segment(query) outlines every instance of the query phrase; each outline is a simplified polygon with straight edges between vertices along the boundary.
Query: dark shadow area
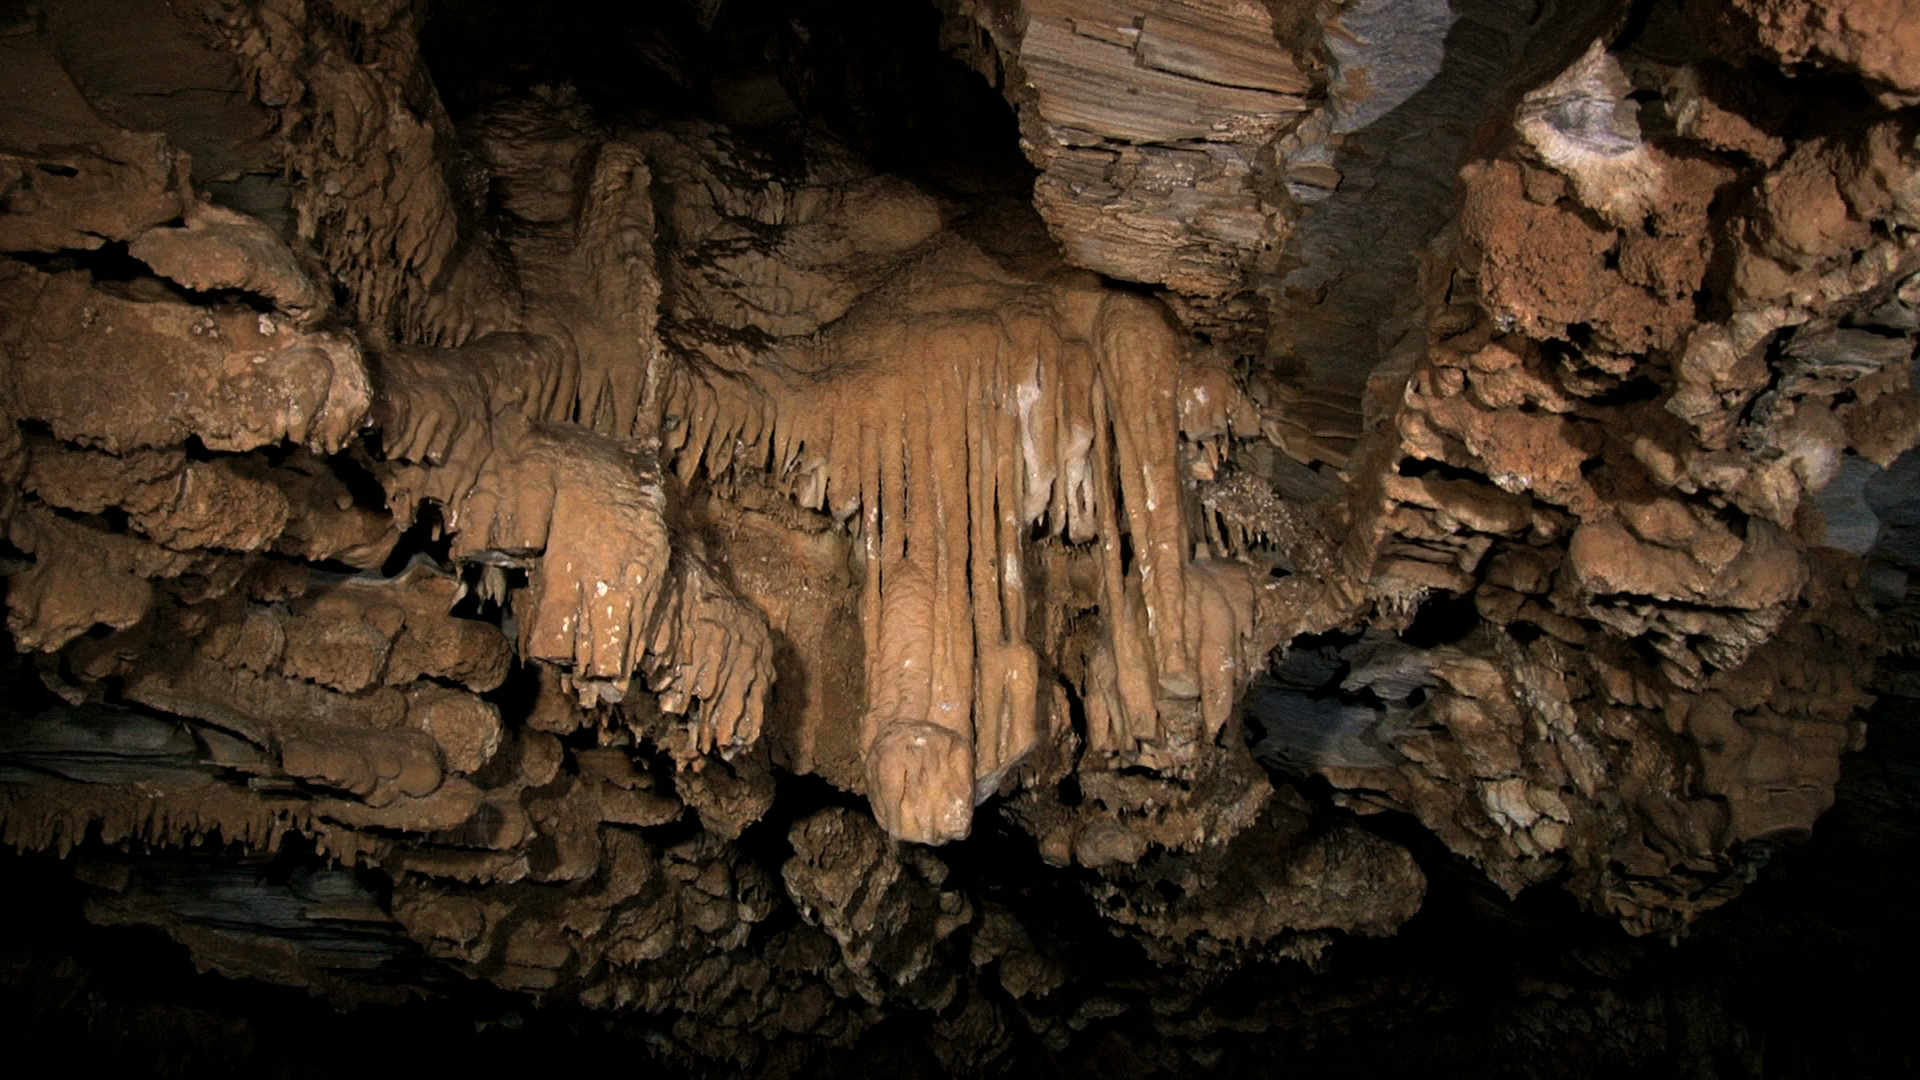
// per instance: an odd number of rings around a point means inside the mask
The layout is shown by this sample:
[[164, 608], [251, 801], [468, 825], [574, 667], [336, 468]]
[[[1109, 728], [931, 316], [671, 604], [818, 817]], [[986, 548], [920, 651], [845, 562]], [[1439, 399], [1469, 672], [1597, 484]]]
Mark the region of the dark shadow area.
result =
[[1025, 199], [1033, 172], [1019, 152], [1015, 117], [1009, 104], [968, 67], [939, 48], [940, 14], [932, 4], [855, 5], [826, 0], [748, 0], [713, 6], [709, 16], [692, 4], [640, 4], [614, 7], [580, 3], [543, 6], [536, 16], [520, 5], [486, 0], [433, 6], [423, 30], [421, 46], [454, 122], [504, 97], [540, 86], [571, 85], [604, 123], [702, 119], [724, 124], [768, 147], [828, 135], [863, 155], [879, 172], [897, 174], [954, 195], [1009, 194]]
[[[1010, 1059], [1016, 1076], [1394, 1076], [1416, 1061], [1421, 1075], [1452, 1077], [1897, 1077], [1920, 1067], [1908, 1030], [1910, 1005], [1898, 988], [1920, 958], [1920, 936], [1907, 909], [1920, 880], [1920, 739], [1907, 698], [1875, 708], [1870, 748], [1847, 758], [1838, 801], [1805, 844], [1785, 846], [1741, 898], [1708, 916], [1680, 943], [1630, 937], [1549, 882], [1510, 900], [1412, 820], [1394, 814], [1361, 818], [1368, 828], [1414, 852], [1429, 877], [1423, 910], [1389, 940], [1337, 940], [1316, 973], [1293, 961], [1253, 964], [1212, 978], [1206, 997], [1244, 1032], [1176, 1046], [1187, 1067], [1138, 1070], [1137, 1052], [1159, 1009], [1203, 986], [1153, 966], [1135, 944], [1112, 933], [1068, 872], [1041, 863], [1029, 839], [995, 815], [982, 815], [974, 838], [941, 851], [956, 883], [975, 901], [1016, 909], [1037, 944], [1072, 972], [1086, 1022], [1066, 1054], [1017, 1029]], [[289, 1077], [350, 1075], [376, 1056], [384, 1067], [481, 1072], [550, 1068], [558, 1046], [573, 1064], [626, 1064], [668, 1077], [649, 1057], [649, 1030], [669, 1030], [675, 1017], [592, 1011], [561, 1000], [540, 1005], [479, 982], [441, 975], [432, 997], [340, 1011], [300, 991], [194, 973], [184, 949], [152, 931], [89, 925], [79, 912], [95, 890], [73, 879], [69, 865], [46, 855], [0, 856], [12, 900], [0, 939], [7, 1035], [20, 1055], [55, 1055], [73, 1066], [161, 1076], [240, 1070]], [[926, 1044], [936, 1014], [903, 1014], [842, 1049], [815, 1048], [801, 1077], [942, 1076]], [[297, 846], [252, 870], [264, 887], [283, 888], [322, 867]], [[786, 858], [785, 821], [768, 820], [741, 841], [771, 868]], [[779, 805], [814, 807], [848, 800], [813, 780], [784, 780]], [[976, 986], [1015, 1009], [988, 967]], [[317, 1033], [350, 1031], [351, 1040], [316, 1045]], [[798, 924], [776, 915], [769, 934]], [[1307, 785], [1318, 803], [1331, 792]]]
[[[610, 1034], [602, 1018], [580, 1012], [535, 1009], [525, 998], [440, 971], [447, 995], [342, 1011], [304, 991], [195, 972], [184, 947], [151, 930], [89, 925], [80, 912], [93, 890], [73, 878], [66, 863], [49, 855], [0, 855], [10, 897], [0, 948], [0, 1022], [15, 1061], [57, 1061], [88, 1075], [320, 1077], [362, 1075], [371, 1065], [424, 1074], [452, 1068], [491, 1076], [551, 1069], [556, 1046], [575, 1061], [628, 1062], [662, 1078], [682, 1075], [649, 1060], [643, 1038]], [[221, 863], [263, 896], [323, 870], [306, 855], [292, 851], [277, 863]], [[192, 856], [171, 857], [185, 867]]]

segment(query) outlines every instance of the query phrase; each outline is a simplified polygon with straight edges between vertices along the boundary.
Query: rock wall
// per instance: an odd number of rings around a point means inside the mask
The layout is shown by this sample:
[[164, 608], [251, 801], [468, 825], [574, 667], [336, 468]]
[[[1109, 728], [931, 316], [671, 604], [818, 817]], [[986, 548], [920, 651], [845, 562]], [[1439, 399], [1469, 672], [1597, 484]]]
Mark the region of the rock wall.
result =
[[[1006, 1066], [1033, 1044], [1057, 1054], [1135, 1006], [1107, 984], [1143, 986], [1155, 1036], [1205, 1057], [1221, 1033], [1295, 1024], [1312, 987], [1269, 988], [1257, 1022], [1223, 1007], [1243, 987], [1407, 925], [1448, 857], [1507, 895], [1553, 887], [1636, 935], [1681, 936], [1829, 808], [1878, 655], [1910, 639], [1902, 489], [1920, 431], [1913, 356], [1920, 319], [1920, 154], [1910, 78], [1866, 11], [1807, 4], [1809, 30], [1739, 2], [1555, 15], [1514, 5], [942, 3], [937, 39], [1007, 95], [1036, 175], [1031, 201], [879, 173], [825, 119], [799, 137], [596, 99], [560, 82], [437, 87], [423, 4], [212, 0], [168, 10], [93, 4], [30, 12], [0, 38], [10, 79], [0, 89], [0, 400], [8, 613], [24, 703], [0, 724], [0, 837], [15, 848], [78, 853], [96, 922], [164, 928], [205, 968], [370, 1002], [477, 980], [543, 1002], [657, 1017], [666, 1056], [780, 1074], [916, 1015], [949, 1071]], [[144, 76], [84, 59], [109, 15], [145, 29], [218, 93], [134, 110]], [[815, 85], [755, 107], [802, 119], [827, 98]], [[306, 866], [295, 896], [249, 869], [277, 857]], [[720, 80], [715, 114], [743, 116], [747, 82]], [[365, 939], [313, 929], [315, 918], [365, 922]]]

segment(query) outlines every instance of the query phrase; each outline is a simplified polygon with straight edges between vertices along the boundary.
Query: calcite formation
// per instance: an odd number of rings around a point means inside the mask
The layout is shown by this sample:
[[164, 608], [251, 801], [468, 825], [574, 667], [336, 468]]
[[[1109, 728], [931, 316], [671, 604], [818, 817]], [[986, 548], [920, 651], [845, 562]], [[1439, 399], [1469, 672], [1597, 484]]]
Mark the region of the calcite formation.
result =
[[1285, 230], [1281, 201], [1263, 190], [1272, 171], [1272, 145], [1309, 111], [1318, 66], [1319, 27], [1305, 11], [1279, 16], [1263, 5], [1177, 0], [1110, 3], [1072, 0], [1003, 4], [956, 0], [944, 31], [954, 48], [1020, 107], [1022, 148], [1040, 170], [1033, 199], [1070, 262], [1122, 279], [1167, 285], [1191, 323], [1214, 333], [1231, 334], [1252, 317], [1246, 298], [1254, 274], [1271, 273], [1277, 264], [1276, 234]]
[[1068, 718], [1041, 714], [1041, 663], [1028, 634], [1027, 541], [1037, 535], [1097, 546], [1098, 604], [1112, 615], [1088, 667], [1088, 751], [1120, 761], [1179, 767], [1215, 741], [1229, 718], [1251, 631], [1251, 580], [1237, 568], [1192, 561], [1176, 454], [1149, 449], [1182, 445], [1181, 415], [1210, 417], [1233, 403], [1183, 409], [1181, 395], [1206, 395], [1196, 379], [1183, 386], [1180, 338], [1151, 303], [1082, 281], [1036, 282], [1006, 273], [978, 249], [942, 246], [817, 340], [717, 386], [693, 373], [676, 374], [665, 405], [683, 475], [767, 468], [805, 507], [857, 522], [868, 700], [859, 738], [877, 818], [897, 837], [932, 843], [966, 836], [973, 805], [991, 795]]
[[[1351, 938], [1390, 938], [1421, 910], [1439, 851], [1508, 896], [1552, 886], [1637, 935], [1682, 936], [1828, 809], [1881, 653], [1911, 646], [1915, 337], [1920, 331], [1920, 84], [1899, 3], [1616, 5], [1228, 3], [1223, 0], [942, 0], [923, 14], [929, 63], [943, 47], [1004, 95], [1036, 178], [1024, 196], [882, 171], [828, 122], [798, 134], [719, 120], [825, 109], [816, 59], [847, 27], [757, 47], [779, 76], [716, 82], [708, 115], [543, 76], [437, 85], [461, 27], [408, 0], [201, 0], [164, 7], [96, 2], [27, 9], [0, 37], [0, 503], [19, 702], [0, 723], [0, 838], [73, 857], [96, 923], [160, 927], [206, 968], [365, 1002], [483, 982], [540, 1002], [651, 1016], [665, 1056], [781, 1076], [922, 1013], [944, 1069], [1008, 1068], [1023, 1045], [1059, 1054], [1130, 1009], [1112, 986], [1146, 987], [1153, 1033], [1206, 1067], [1216, 1039], [1295, 1023], [1293, 990], [1231, 1003], [1288, 964], [1329, 971]], [[622, 24], [669, 83], [692, 85], [668, 56], [700, 39], [722, 54], [766, 29], [717, 2]], [[113, 19], [148, 34], [195, 82], [156, 105], [154, 61], [117, 68], [93, 58]]]

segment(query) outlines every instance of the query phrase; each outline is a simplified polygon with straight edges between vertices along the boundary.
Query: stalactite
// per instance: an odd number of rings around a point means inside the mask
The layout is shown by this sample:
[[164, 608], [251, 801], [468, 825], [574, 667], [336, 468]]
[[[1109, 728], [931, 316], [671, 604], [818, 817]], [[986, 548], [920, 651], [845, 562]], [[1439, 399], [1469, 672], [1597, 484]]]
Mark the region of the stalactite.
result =
[[[787, 1038], [860, 1045], [891, 1012], [918, 1009], [941, 1063], [985, 1064], [1029, 1037], [1064, 1061], [1086, 1032], [1176, 1038], [1297, 1023], [1271, 963], [1345, 964], [1335, 934], [1390, 934], [1422, 906], [1428, 856], [1348, 817], [1391, 810], [1508, 895], [1549, 883], [1636, 934], [1681, 935], [1833, 803], [1843, 751], [1861, 746], [1868, 661], [1912, 625], [1890, 478], [1920, 435], [1912, 362], [1920, 299], [1913, 79], [1887, 48], [1813, 19], [1867, 4], [1785, 3], [1809, 19], [1761, 20], [1746, 1], [1527, 16], [1528, 5], [1354, 2], [1296, 15], [1219, 3], [943, 2], [944, 34], [1009, 96], [1038, 177], [882, 176], [811, 122], [758, 130], [632, 108], [563, 49], [497, 83], [468, 72], [444, 104], [423, 56], [424, 7], [404, 0], [184, 0], [127, 18], [223, 39], [268, 171], [206, 174], [184, 96], [128, 89], [63, 4], [2, 25], [0, 184], [0, 518], [23, 712], [0, 727], [0, 843], [83, 857], [96, 920], [165, 927], [207, 967], [361, 999], [462, 976], [545, 999], [675, 1014], [646, 1034], [663, 1055], [803, 1072]], [[339, 865], [392, 888], [350, 904], [405, 961], [353, 983], [276, 935], [204, 924], [125, 864], [222, 866], [293, 846], [285, 861]], [[678, 88], [746, 116], [820, 102], [818, 11], [779, 29], [757, 90], [701, 75]], [[609, 40], [667, 67], [676, 42], [739, 45], [741, 12], [706, 3], [685, 27], [638, 9]], [[134, 104], [173, 125], [161, 136], [113, 127]], [[473, 8], [448, 5], [431, 27], [456, 42]], [[240, 174], [285, 204], [238, 199]]]
[[[865, 572], [869, 703], [863, 731], [871, 799], [890, 832], [932, 842], [965, 836], [972, 804], [984, 798], [1047, 737], [1039, 702], [1040, 660], [1025, 632], [1024, 548], [1032, 530], [1099, 547], [1105, 571], [1102, 606], [1114, 660], [1096, 662], [1088, 695], [1100, 715], [1091, 746], [1100, 753], [1161, 768], [1188, 766], [1228, 719], [1235, 681], [1247, 671], [1249, 623], [1219, 634], [1215, 610], [1238, 611], [1229, 621], [1250, 621], [1251, 581], [1222, 569], [1205, 589], [1188, 584], [1192, 549], [1180, 473], [1183, 413], [1200, 439], [1224, 438], [1236, 409], [1233, 385], [1189, 364], [1177, 333], [1152, 303], [1075, 280], [1054, 284], [1015, 277], [964, 244], [947, 243], [817, 341], [787, 349], [750, 373], [711, 376], [696, 366], [674, 371], [666, 395], [667, 447], [682, 478], [764, 467], [802, 503], [858, 522]], [[1204, 647], [1194, 639], [1200, 623], [1212, 634]], [[1201, 677], [1202, 651], [1214, 669]]]

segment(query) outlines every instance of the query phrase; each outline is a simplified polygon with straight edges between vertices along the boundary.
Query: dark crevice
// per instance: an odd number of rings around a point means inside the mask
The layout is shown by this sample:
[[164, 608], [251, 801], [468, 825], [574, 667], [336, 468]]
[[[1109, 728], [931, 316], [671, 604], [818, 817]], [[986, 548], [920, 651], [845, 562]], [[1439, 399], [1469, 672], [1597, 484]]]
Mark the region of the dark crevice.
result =
[[416, 557], [424, 557], [435, 565], [444, 568], [451, 568], [452, 534], [445, 530], [439, 506], [428, 502], [420, 507], [412, 524], [407, 526], [387, 559], [380, 568], [380, 575], [392, 579], [403, 573]]

